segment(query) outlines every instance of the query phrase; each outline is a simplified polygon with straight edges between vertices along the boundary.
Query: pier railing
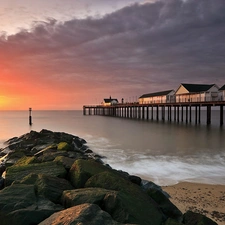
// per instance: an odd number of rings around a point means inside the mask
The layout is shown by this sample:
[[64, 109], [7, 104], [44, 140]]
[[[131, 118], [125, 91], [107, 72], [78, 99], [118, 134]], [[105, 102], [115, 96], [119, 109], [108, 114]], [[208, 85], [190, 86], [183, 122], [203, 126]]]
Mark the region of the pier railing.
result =
[[208, 125], [211, 124], [211, 113], [212, 107], [216, 107], [220, 111], [218, 120], [220, 125], [222, 126], [224, 122], [224, 114], [223, 109], [225, 105], [225, 101], [197, 101], [177, 102], [172, 102], [148, 103], [141, 104], [137, 102], [122, 103], [111, 105], [103, 106], [105, 105], [83, 105], [83, 115], [94, 115], [109, 116], [134, 119], [152, 120], [156, 119], [157, 120], [161, 119], [163, 121], [167, 120], [172, 121], [191, 123], [193, 118], [192, 114], [194, 114], [195, 124], [201, 123], [202, 118], [201, 109], [204, 108], [206, 109], [206, 122]]

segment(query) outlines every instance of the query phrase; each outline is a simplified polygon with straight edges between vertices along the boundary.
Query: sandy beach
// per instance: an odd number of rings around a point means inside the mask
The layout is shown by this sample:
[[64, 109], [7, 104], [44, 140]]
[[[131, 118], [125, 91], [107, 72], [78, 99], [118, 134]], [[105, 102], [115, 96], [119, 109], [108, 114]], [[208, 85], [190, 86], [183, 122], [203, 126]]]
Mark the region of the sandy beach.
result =
[[210, 218], [216, 222], [220, 225], [225, 225], [225, 186], [221, 185], [214, 185], [194, 183], [183, 182], [172, 186], [165, 186], [161, 188], [165, 191], [172, 197], [170, 199], [183, 213], [189, 210], [203, 214]]

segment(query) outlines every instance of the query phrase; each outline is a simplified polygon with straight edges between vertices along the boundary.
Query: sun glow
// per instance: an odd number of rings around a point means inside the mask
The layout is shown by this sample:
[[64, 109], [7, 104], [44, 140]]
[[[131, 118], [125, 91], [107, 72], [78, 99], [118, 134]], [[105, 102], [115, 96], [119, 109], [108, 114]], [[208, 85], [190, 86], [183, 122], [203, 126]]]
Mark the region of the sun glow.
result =
[[10, 104], [10, 100], [5, 96], [0, 96], [0, 109], [4, 109], [8, 107], [7, 106]]

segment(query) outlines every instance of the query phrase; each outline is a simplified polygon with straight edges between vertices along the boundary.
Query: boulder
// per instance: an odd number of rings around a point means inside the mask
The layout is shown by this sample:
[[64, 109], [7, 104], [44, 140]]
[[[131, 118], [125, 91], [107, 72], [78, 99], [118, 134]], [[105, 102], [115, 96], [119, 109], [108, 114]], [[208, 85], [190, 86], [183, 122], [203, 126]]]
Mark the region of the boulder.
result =
[[184, 215], [183, 223], [186, 225], [217, 225], [217, 223], [213, 221], [209, 218], [201, 214], [190, 211], [187, 211]]
[[64, 167], [66, 170], [70, 170], [70, 169], [72, 166], [75, 160], [76, 159], [64, 156], [57, 156], [54, 160], [54, 162], [61, 163]]
[[52, 176], [64, 178], [67, 174], [67, 172], [63, 166], [62, 164], [58, 164], [55, 162], [45, 162], [43, 163], [37, 163], [25, 165], [13, 166], [7, 168], [6, 170], [5, 181], [5, 185], [8, 186], [14, 181], [23, 179], [24, 177], [31, 173], [42, 174], [47, 174]]
[[168, 218], [165, 223], [162, 224], [165, 225], [183, 225], [183, 223], [179, 222], [176, 220], [169, 218]]
[[61, 197], [64, 190], [69, 190], [73, 189], [72, 185], [65, 179], [60, 178], [42, 174], [40, 174], [39, 173], [38, 178], [35, 184], [38, 195], [42, 195], [46, 198], [55, 203], [61, 203]]
[[62, 205], [66, 208], [86, 203], [96, 204], [100, 206], [101, 208], [104, 204], [104, 199], [107, 194], [115, 193], [119, 193], [116, 191], [108, 190], [101, 188], [80, 188], [82, 189], [64, 190], [62, 196]]
[[[38, 156], [42, 155], [47, 152], [56, 152], [57, 148], [57, 145], [55, 144], [46, 144], [48, 145], [43, 145], [41, 146], [46, 146], [42, 149], [38, 149], [40, 150], [33, 154], [36, 156]], [[35, 148], [31, 149], [34, 151], [33, 149]]]
[[36, 157], [35, 156], [31, 156], [27, 157], [28, 156], [23, 156], [23, 157], [19, 159], [15, 164], [14, 162], [14, 166], [21, 166], [28, 165], [34, 163], [38, 163], [38, 161]]
[[50, 225], [48, 224], [57, 225], [72, 225], [76, 224], [89, 225], [121, 225], [121, 224], [113, 220], [109, 214], [103, 211], [102, 211], [100, 207], [94, 204], [90, 204], [86, 203], [88, 204], [84, 204], [72, 207], [62, 211], [55, 213], [51, 216], [45, 220], [38, 224], [41, 225]]
[[88, 179], [92, 176], [98, 173], [103, 172], [106, 170], [109, 170], [109, 168], [93, 160], [89, 160], [79, 159], [75, 161], [71, 168], [69, 172], [69, 179], [72, 184], [75, 188], [80, 188], [84, 187], [85, 184]]
[[181, 222], [183, 217], [183, 215], [181, 211], [159, 190], [157, 189], [148, 189], [147, 194], [157, 203], [164, 214], [165, 215], [166, 215], [168, 219], [169, 217], [176, 220], [176, 221]]
[[44, 219], [48, 217], [55, 212], [62, 210], [61, 206], [53, 204], [53, 203], [46, 199], [40, 198], [36, 196], [35, 189], [35, 185], [16, 184], [5, 188], [0, 191], [0, 217], [1, 225], [15, 224], [19, 225], [30, 224], [36, 224], [40, 222]]
[[27, 176], [23, 178], [20, 182], [14, 182], [13, 184], [17, 183], [30, 185], [28, 184], [34, 184], [35, 186], [36, 194], [39, 196], [43, 196], [47, 199], [57, 204], [61, 203], [61, 197], [64, 190], [69, 190], [73, 189], [72, 185], [65, 179], [51, 176], [42, 174], [36, 174], [32, 173]]
[[57, 150], [63, 151], [61, 150], [65, 151], [69, 151], [72, 150], [72, 146], [70, 145], [66, 142], [60, 142], [57, 146]]
[[104, 198], [109, 198], [104, 202], [108, 203], [105, 206], [106, 211], [110, 212], [114, 220], [124, 223], [135, 223], [145, 225], [161, 225], [166, 218], [161, 211], [159, 207], [156, 202], [149, 197], [139, 186], [122, 177], [118, 174], [114, 172], [110, 171], [104, 171], [106, 172], [99, 173], [89, 178], [84, 187], [95, 187], [102, 188], [110, 190], [119, 191], [119, 198], [116, 194], [107, 196]]

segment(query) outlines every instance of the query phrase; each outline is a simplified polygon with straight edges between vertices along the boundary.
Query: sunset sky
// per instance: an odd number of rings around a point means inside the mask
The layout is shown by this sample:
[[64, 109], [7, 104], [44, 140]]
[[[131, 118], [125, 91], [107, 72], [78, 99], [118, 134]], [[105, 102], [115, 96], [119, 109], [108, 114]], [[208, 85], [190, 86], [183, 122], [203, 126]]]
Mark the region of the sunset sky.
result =
[[171, 89], [176, 90], [181, 83], [216, 84], [220, 87], [225, 84], [225, 0], [104, 0], [0, 0], [0, 110], [11, 109], [27, 110], [30, 106], [34, 109], [82, 109], [83, 104], [98, 104], [110, 96], [119, 100], [123, 98], [128, 101], [136, 100], [142, 94]]

